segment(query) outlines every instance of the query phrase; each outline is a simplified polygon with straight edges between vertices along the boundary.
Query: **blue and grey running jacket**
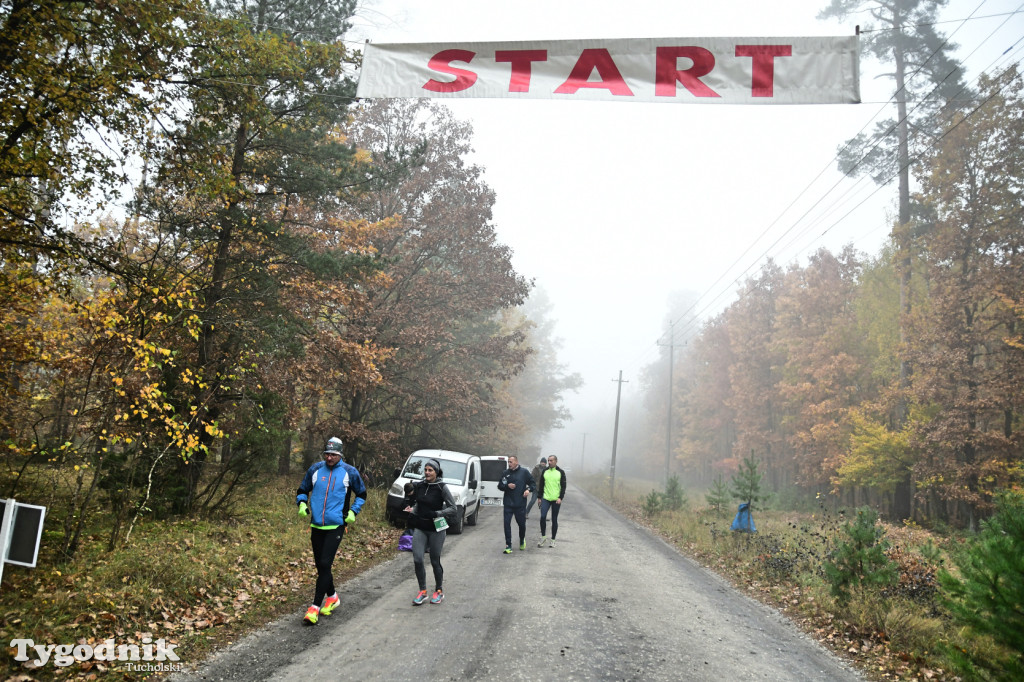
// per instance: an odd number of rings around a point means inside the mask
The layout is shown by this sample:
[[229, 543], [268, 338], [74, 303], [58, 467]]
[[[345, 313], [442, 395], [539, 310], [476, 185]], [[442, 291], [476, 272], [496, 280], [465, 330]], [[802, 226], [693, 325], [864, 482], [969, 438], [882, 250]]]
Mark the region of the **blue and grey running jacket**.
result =
[[[315, 527], [326, 528], [344, 526], [346, 513], [351, 509], [355, 514], [359, 514], [366, 498], [367, 490], [359, 472], [352, 466], [341, 460], [332, 467], [321, 461], [311, 466], [306, 473], [297, 491], [296, 504], [307, 501], [310, 511], [310, 524]], [[355, 501], [350, 505], [350, 493], [354, 493]]]

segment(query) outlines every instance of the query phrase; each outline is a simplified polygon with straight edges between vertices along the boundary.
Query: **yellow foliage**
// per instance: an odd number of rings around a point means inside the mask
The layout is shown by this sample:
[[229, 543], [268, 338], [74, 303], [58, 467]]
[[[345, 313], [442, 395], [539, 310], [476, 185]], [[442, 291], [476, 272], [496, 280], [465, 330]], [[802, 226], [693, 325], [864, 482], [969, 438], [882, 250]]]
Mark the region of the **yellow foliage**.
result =
[[862, 410], [851, 410], [849, 417], [853, 429], [848, 450], [841, 460], [833, 481], [833, 485], [855, 485], [873, 487], [883, 491], [891, 491], [899, 481], [903, 480], [910, 466], [909, 455], [910, 431], [892, 432], [885, 425], [873, 419]]

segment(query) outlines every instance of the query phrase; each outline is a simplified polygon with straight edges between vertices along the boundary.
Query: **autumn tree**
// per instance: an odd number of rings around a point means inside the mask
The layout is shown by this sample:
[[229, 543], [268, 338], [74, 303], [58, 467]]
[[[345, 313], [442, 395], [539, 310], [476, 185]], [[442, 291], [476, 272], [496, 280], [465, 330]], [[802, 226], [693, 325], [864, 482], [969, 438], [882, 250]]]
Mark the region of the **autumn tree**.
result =
[[[64, 536], [57, 553], [65, 558], [73, 557], [98, 492], [105, 491], [114, 522], [108, 544], [113, 546], [141, 503], [137, 491], [146, 484], [145, 454], [155, 453], [154, 461], [167, 454], [170, 447], [187, 450], [184, 437], [188, 424], [179, 419], [168, 402], [162, 375], [174, 364], [173, 349], [188, 332], [192, 300], [157, 281], [141, 298], [129, 299], [113, 277], [67, 277], [74, 285], [68, 292], [61, 288], [44, 289], [32, 315], [26, 314], [22, 330], [31, 331], [32, 357], [25, 357], [15, 372], [31, 401], [18, 401], [17, 421], [10, 424], [3, 454], [11, 461], [23, 463], [12, 473], [14, 484], [22, 484], [30, 463], [45, 464], [26, 482], [30, 490], [45, 478], [49, 505], [63, 524]], [[129, 243], [126, 229], [120, 239], [110, 239], [110, 244]], [[129, 470], [129, 477], [119, 476], [117, 472]], [[164, 312], [173, 308], [178, 314]]]
[[681, 370], [681, 382], [690, 389], [684, 404], [682, 415], [682, 431], [680, 448], [685, 455], [682, 462], [686, 468], [697, 475], [697, 480], [705, 484], [722, 475], [736, 473], [739, 461], [733, 449], [736, 434], [735, 411], [732, 405], [732, 385], [729, 372], [735, 361], [729, 339], [727, 311], [707, 322], [684, 355]]
[[[131, 303], [110, 285], [113, 278], [139, 281], [137, 263], [125, 253], [123, 235], [108, 224], [87, 222], [130, 192], [132, 169], [149, 151], [151, 123], [161, 110], [168, 121], [176, 93], [167, 84], [173, 74], [191, 71], [191, 49], [204, 6], [190, 2], [73, 4], [43, 1], [7, 3], [0, 10], [0, 141], [0, 271], [0, 318], [14, 346], [5, 355], [0, 371], [8, 401], [0, 412], [1, 428], [14, 485], [22, 485], [32, 464], [42, 464], [48, 495], [67, 492], [52, 506], [65, 534], [57, 553], [68, 559], [74, 554], [107, 459], [121, 438], [116, 420], [128, 405], [149, 408], [158, 397], [146, 392], [147, 379], [161, 351], [130, 333]], [[124, 371], [136, 372], [137, 381], [126, 381]], [[155, 425], [168, 439], [164, 424]]]
[[756, 277], [748, 279], [740, 290], [738, 300], [731, 305], [727, 312], [729, 339], [733, 362], [729, 369], [730, 393], [728, 404], [734, 415], [736, 435], [733, 445], [734, 456], [738, 459], [753, 451], [760, 454], [775, 490], [788, 482], [783, 477], [793, 478], [792, 467], [787, 466], [788, 445], [782, 429], [782, 406], [777, 390], [780, 369], [786, 356], [773, 341], [776, 327], [777, 303], [782, 287], [783, 271], [773, 262], [768, 262]]
[[909, 424], [900, 432], [894, 431], [889, 423], [880, 419], [865, 408], [854, 408], [846, 417], [851, 430], [848, 447], [838, 460], [832, 480], [837, 488], [851, 490], [856, 488], [891, 496], [901, 481], [906, 480], [912, 471], [916, 460], [911, 441], [912, 430]]
[[[392, 229], [392, 222], [373, 224], [357, 219], [328, 218], [311, 221], [306, 230], [316, 257], [328, 264], [337, 260], [336, 250], [345, 249], [347, 268], [328, 271], [326, 276], [295, 261], [281, 273], [283, 306], [290, 312], [291, 323], [284, 328], [289, 338], [282, 338], [267, 355], [273, 369], [261, 373], [262, 379], [275, 394], [285, 396], [289, 406], [283, 415], [281, 457], [287, 458], [291, 452], [290, 437], [299, 434], [305, 465], [311, 464], [305, 458], [315, 455], [329, 436], [336, 434], [351, 440], [361, 437], [358, 430], [338, 430], [338, 421], [330, 416], [342, 397], [373, 387], [382, 381], [381, 366], [393, 357], [394, 349], [382, 347], [365, 338], [355, 338], [350, 332], [351, 324], [369, 312], [368, 286], [385, 286], [390, 279], [375, 263], [373, 240]], [[353, 269], [353, 255], [363, 255], [362, 269]], [[365, 468], [367, 461], [357, 461], [354, 448], [348, 458]]]
[[500, 439], [504, 444], [493, 443], [489, 447], [498, 446], [498, 451], [511, 452], [528, 445], [539, 446], [547, 434], [564, 426], [572, 417], [562, 400], [567, 391], [576, 391], [583, 384], [580, 374], [568, 372], [565, 364], [560, 362], [558, 353], [563, 341], [556, 335], [555, 320], [551, 317], [553, 306], [546, 292], [540, 288], [535, 288], [526, 302], [520, 309], [525, 326], [526, 343], [530, 350], [523, 370], [506, 383], [511, 400], [505, 413], [507, 417], [522, 422], [523, 428], [519, 434], [495, 433], [489, 440]]
[[840, 457], [846, 449], [849, 433], [845, 418], [859, 400], [858, 389], [865, 381], [853, 302], [861, 268], [860, 258], [850, 246], [836, 257], [823, 248], [812, 255], [806, 267], [793, 267], [785, 276], [777, 305], [778, 313], [774, 343], [779, 355], [785, 359], [780, 368], [779, 384], [780, 408], [786, 415], [788, 436], [793, 455], [797, 484], [806, 489], [820, 489], [828, 483]]
[[164, 83], [170, 73], [189, 69], [194, 20], [203, 13], [202, 3], [180, 0], [156, 3], [131, 0], [115, 3], [69, 3], [56, 0], [34, 0], [0, 5], [0, 239], [5, 261], [45, 258], [67, 264], [89, 263], [107, 269], [119, 267], [114, 254], [105, 253], [106, 242], [73, 227], [98, 208], [118, 200], [121, 191], [130, 188], [130, 160], [145, 153], [148, 127], [156, 111], [167, 108], [172, 98]]
[[1011, 469], [1020, 459], [1021, 382], [1024, 378], [1024, 353], [1007, 341], [1018, 332], [1019, 320], [1007, 302], [1023, 298], [1024, 240], [1020, 195], [1024, 178], [1024, 140], [1022, 79], [1014, 66], [999, 75], [979, 79], [981, 99], [977, 109], [958, 116], [936, 145], [927, 174], [922, 177], [922, 198], [930, 210], [929, 228], [922, 238], [929, 294], [926, 308], [917, 316], [912, 354], [917, 370], [913, 384], [915, 396], [924, 404], [935, 406], [933, 417], [918, 428], [921, 444], [931, 457], [920, 466], [925, 485], [957, 505], [951, 512], [972, 527], [979, 513], [989, 513], [995, 492], [1012, 482]]
[[[943, 125], [944, 116], [957, 108], [958, 100], [967, 100], [969, 95], [963, 83], [963, 71], [951, 56], [957, 46], [937, 32], [936, 12], [946, 5], [946, 0], [832, 0], [819, 14], [820, 19], [858, 17], [866, 11], [872, 20], [861, 25], [861, 48], [888, 69], [894, 85], [891, 101], [896, 109], [895, 118], [878, 121], [870, 134], [860, 133], [838, 151], [839, 170], [849, 175], [870, 174], [877, 184], [883, 185], [898, 178], [897, 222], [893, 231], [899, 279], [901, 342], [907, 339], [904, 327], [911, 312], [912, 257], [915, 240], [910, 180], [912, 163], [921, 149], [926, 148]], [[910, 365], [906, 357], [899, 357], [899, 385], [894, 418], [897, 430], [903, 427], [907, 414], [906, 394], [909, 389]], [[894, 513], [900, 519], [910, 515], [911, 486], [909, 477], [898, 485], [894, 500]]]
[[[855, 319], [852, 333], [861, 367], [856, 383], [856, 404], [848, 412], [846, 422], [849, 432], [847, 447], [837, 458], [832, 476], [833, 490], [847, 499], [853, 506], [860, 506], [866, 500], [893, 515], [907, 485], [913, 483], [913, 472], [918, 452], [910, 443], [913, 425], [924, 413], [912, 404], [900, 423], [898, 416], [903, 414], [907, 396], [899, 378], [900, 361], [906, 355], [901, 351], [899, 286], [893, 256], [896, 248], [889, 242], [877, 256], [864, 260], [852, 302]], [[922, 286], [915, 286], [911, 292], [920, 305], [923, 298]], [[918, 274], [913, 281], [921, 285], [920, 263], [916, 262]], [[911, 504], [909, 516], [900, 518], [914, 518], [915, 507]]]
[[[24, 410], [31, 409], [32, 384], [31, 375], [37, 371], [44, 358], [43, 341], [45, 331], [40, 322], [48, 296], [48, 284], [30, 264], [5, 261], [0, 269], [0, 330], [0, 380], [4, 389], [0, 392], [0, 442], [11, 442], [22, 427], [32, 421], [25, 417]], [[7, 457], [8, 474], [14, 476], [16, 471], [24, 467], [24, 462], [13, 462]]]
[[323, 280], [351, 281], [362, 276], [371, 259], [369, 255], [349, 252], [349, 244], [337, 239], [329, 220], [343, 215], [348, 189], [364, 179], [363, 164], [343, 133], [354, 88], [346, 74], [354, 58], [341, 41], [354, 3], [344, 0], [323, 3], [270, 0], [246, 3], [214, 2], [201, 27], [206, 40], [192, 49], [198, 67], [175, 82], [188, 113], [183, 123], [168, 128], [152, 166], [151, 183], [141, 189], [138, 211], [166, 241], [161, 257], [195, 290], [199, 330], [181, 361], [197, 379], [178, 399], [177, 409], [196, 413], [191, 422], [198, 449], [177, 459], [176, 471], [167, 470], [164, 491], [173, 493], [175, 510], [188, 512], [212, 498], [200, 496], [205, 466], [223, 435], [259, 423], [264, 386], [258, 368], [274, 354], [298, 352], [301, 346], [282, 342], [296, 336], [301, 316], [287, 306], [287, 281], [298, 267]]
[[857, 334], [861, 338], [868, 360], [872, 391], [879, 391], [890, 385], [895, 385], [899, 370], [900, 337], [899, 328], [900, 305], [894, 258], [894, 245], [890, 242], [884, 244], [880, 253], [864, 259], [852, 303], [857, 319]]
[[[934, 149], [922, 158], [913, 287], [899, 290], [899, 244], [894, 243], [872, 260], [847, 251], [837, 256], [819, 251], [804, 267], [793, 265], [784, 273], [771, 263], [742, 287], [735, 302], [706, 325], [682, 361], [684, 384], [691, 384], [685, 436], [706, 481], [717, 471], [735, 471], [744, 452], [756, 452], [763, 463], [767, 487], [775, 491], [795, 481], [810, 485], [832, 484], [838, 493], [886, 507], [894, 518], [931, 518], [971, 526], [990, 512], [992, 499], [1000, 490], [1020, 485], [1020, 387], [1024, 377], [1020, 322], [1024, 299], [1021, 224], [1022, 79], [1014, 66], [999, 75], [980, 78], [981, 92], [975, 109], [958, 113], [936, 139]], [[916, 370], [901, 380], [900, 364], [905, 362]], [[911, 488], [919, 492], [909, 506]]]
[[494, 425], [502, 408], [500, 386], [523, 368], [528, 354], [525, 329], [502, 320], [502, 312], [523, 304], [530, 285], [512, 269], [510, 250], [496, 239], [491, 213], [495, 194], [481, 179], [482, 169], [465, 161], [471, 147], [471, 128], [441, 107], [420, 101], [380, 100], [362, 104], [351, 129], [352, 140], [372, 154], [376, 168], [368, 183], [371, 192], [354, 204], [360, 215], [370, 221], [400, 218], [386, 234], [372, 242], [387, 265], [388, 282], [367, 289], [369, 309], [348, 327], [349, 339], [368, 340], [394, 351], [394, 356], [381, 367], [382, 383], [373, 389], [357, 391], [341, 400], [333, 416], [343, 427], [359, 434], [356, 444], [359, 450], [393, 462], [399, 453], [424, 446], [469, 447]]

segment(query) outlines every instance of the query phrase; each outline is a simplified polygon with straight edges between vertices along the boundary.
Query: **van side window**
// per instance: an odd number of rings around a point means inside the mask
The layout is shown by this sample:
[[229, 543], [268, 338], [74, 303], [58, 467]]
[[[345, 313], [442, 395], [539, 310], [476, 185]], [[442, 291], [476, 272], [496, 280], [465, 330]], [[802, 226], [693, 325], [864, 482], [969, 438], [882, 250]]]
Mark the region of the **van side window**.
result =
[[485, 480], [492, 481], [496, 481], [500, 480], [502, 474], [507, 467], [506, 460], [484, 460], [483, 462], [482, 475]]

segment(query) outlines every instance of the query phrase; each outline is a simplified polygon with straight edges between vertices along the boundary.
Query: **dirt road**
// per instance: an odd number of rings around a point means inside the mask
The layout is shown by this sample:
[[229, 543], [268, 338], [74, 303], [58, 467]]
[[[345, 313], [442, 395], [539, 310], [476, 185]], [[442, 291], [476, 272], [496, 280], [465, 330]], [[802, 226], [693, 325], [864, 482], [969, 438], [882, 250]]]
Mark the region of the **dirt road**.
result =
[[[302, 627], [300, 613], [281, 619], [212, 658], [191, 675], [175, 675], [174, 680], [502, 680], [680, 680], [737, 682], [747, 680], [857, 680], [864, 679], [774, 611], [737, 592], [717, 576], [678, 554], [674, 549], [571, 485], [561, 517], [557, 548], [537, 548], [539, 508], [535, 507], [528, 522], [527, 549], [504, 556], [501, 508], [484, 508], [477, 527], [467, 527], [462, 535], [448, 537], [443, 554], [446, 598], [441, 605], [411, 605], [416, 588], [409, 552], [343, 585], [341, 607], [315, 627]], [[428, 562], [428, 589], [433, 586]]]

